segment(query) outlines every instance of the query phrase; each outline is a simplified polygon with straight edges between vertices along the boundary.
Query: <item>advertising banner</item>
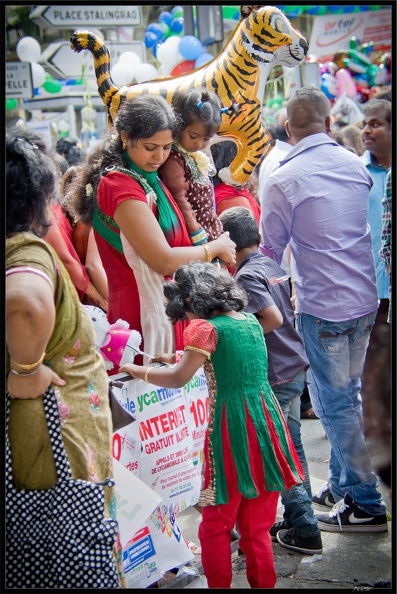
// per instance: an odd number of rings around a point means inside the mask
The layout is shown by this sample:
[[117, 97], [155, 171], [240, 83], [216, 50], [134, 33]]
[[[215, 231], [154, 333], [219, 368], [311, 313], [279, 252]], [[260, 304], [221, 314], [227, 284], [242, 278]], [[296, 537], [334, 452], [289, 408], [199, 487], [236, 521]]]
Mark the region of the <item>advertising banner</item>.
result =
[[[128, 490], [124, 489], [118, 498], [121, 502], [120, 517], [123, 527], [123, 562], [128, 587], [146, 587], [159, 580], [166, 571], [182, 565], [194, 557], [178, 525], [177, 516], [179, 512], [197, 503], [200, 494], [204, 439], [208, 421], [208, 390], [203, 370], [201, 368], [185, 387], [178, 389], [167, 389], [158, 387], [140, 380], [125, 381], [125, 374], [112, 376], [112, 380], [120, 385], [112, 385], [113, 394], [121, 405], [131, 416], [131, 422], [113, 434], [113, 458], [146, 485], [160, 501], [156, 506], [153, 499], [147, 504], [152, 509], [136, 533], [129, 532], [125, 515], [130, 514], [131, 520], [139, 506], [143, 505], [144, 489], [129, 489], [130, 499], [127, 506]], [[129, 482], [123, 475], [124, 486]]]
[[391, 10], [385, 9], [383, 10], [341, 14], [331, 14], [315, 17], [310, 38], [309, 49], [309, 53], [322, 60], [323, 62], [331, 60], [336, 52], [344, 49], [348, 51], [350, 38], [354, 36], [358, 39], [360, 44], [374, 42], [374, 51], [388, 51], [391, 47]]

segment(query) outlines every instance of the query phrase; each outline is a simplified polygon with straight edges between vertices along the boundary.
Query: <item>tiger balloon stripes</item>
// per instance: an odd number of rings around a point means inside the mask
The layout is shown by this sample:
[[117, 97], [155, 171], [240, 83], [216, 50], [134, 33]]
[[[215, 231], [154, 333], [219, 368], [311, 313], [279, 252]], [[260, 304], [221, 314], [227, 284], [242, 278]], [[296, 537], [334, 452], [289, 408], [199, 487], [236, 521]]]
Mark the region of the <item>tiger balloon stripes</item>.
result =
[[224, 48], [212, 61], [197, 69], [174, 77], [168, 77], [120, 88], [114, 85], [110, 75], [110, 56], [104, 42], [97, 36], [87, 31], [75, 31], [71, 38], [71, 47], [75, 51], [89, 50], [93, 55], [99, 95], [105, 104], [107, 111], [109, 127], [112, 128], [118, 110], [126, 100], [140, 94], [158, 94], [171, 103], [175, 95], [188, 88], [205, 87], [218, 94], [224, 106], [230, 108], [222, 117], [222, 122], [218, 133], [220, 137], [231, 137], [237, 144], [238, 152], [230, 166], [228, 182], [234, 185], [245, 185], [255, 167], [269, 150], [269, 141], [261, 114], [261, 110], [265, 92], [265, 85], [271, 69], [277, 64], [292, 68], [299, 65], [304, 59], [308, 50], [308, 42], [292, 25], [280, 10], [271, 6], [242, 6], [240, 20]]

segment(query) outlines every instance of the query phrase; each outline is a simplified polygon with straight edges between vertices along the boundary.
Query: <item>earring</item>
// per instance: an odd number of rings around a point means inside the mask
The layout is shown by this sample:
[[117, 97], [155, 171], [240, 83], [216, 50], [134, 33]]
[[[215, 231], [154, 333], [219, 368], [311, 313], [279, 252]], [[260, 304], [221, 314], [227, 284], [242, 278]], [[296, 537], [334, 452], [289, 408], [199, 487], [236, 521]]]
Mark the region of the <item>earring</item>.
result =
[[124, 150], [127, 148], [127, 143], [125, 140], [122, 144], [123, 151]]

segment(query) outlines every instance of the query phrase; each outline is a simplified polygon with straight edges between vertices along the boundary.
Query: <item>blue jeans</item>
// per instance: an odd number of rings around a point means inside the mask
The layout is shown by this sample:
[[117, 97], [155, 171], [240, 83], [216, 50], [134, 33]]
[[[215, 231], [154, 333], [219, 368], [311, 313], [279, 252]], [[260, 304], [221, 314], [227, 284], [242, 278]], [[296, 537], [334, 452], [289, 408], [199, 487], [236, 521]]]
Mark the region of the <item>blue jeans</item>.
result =
[[273, 385], [272, 389], [279, 403], [291, 435], [292, 440], [301, 463], [305, 478], [303, 485], [295, 486], [287, 490], [281, 491], [281, 500], [284, 507], [284, 520], [292, 526], [297, 528], [299, 532], [302, 536], [312, 536], [320, 534], [316, 518], [312, 509], [312, 495], [307, 461], [301, 440], [300, 405], [300, 398], [306, 386], [306, 372], [303, 370], [291, 380], [281, 384]]
[[370, 514], [379, 515], [385, 513], [385, 506], [380, 493], [376, 489], [378, 482], [372, 470], [371, 461], [364, 439], [361, 394], [361, 378], [371, 331], [377, 311], [359, 318], [341, 322], [332, 322], [314, 317], [307, 314], [298, 314], [296, 321], [296, 327], [304, 343], [310, 364], [308, 374], [309, 390], [314, 410], [319, 418], [326, 433], [331, 447], [329, 471], [329, 486], [334, 499], [338, 502], [347, 492], [362, 510]]

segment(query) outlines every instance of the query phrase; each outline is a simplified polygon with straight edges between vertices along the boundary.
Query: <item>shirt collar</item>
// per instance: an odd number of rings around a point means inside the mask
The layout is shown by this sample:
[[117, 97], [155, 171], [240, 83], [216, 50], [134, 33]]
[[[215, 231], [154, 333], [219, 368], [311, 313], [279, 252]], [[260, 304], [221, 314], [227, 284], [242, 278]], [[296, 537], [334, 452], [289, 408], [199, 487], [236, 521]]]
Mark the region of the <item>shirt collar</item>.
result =
[[366, 150], [361, 157], [361, 158], [363, 162], [366, 166], [371, 166], [376, 169], [379, 169], [387, 172], [388, 168], [383, 167], [376, 159], [374, 155], [368, 150]]
[[258, 251], [247, 254], [241, 262], [237, 269], [236, 270], [236, 275], [240, 270], [251, 258], [256, 257], [259, 253], [260, 255], [259, 249]]
[[308, 149], [316, 146], [328, 144], [332, 144], [338, 146], [337, 142], [325, 133], [316, 133], [308, 136], [299, 141], [295, 146], [293, 146], [284, 159], [280, 161], [280, 166], [287, 162], [294, 157]]

